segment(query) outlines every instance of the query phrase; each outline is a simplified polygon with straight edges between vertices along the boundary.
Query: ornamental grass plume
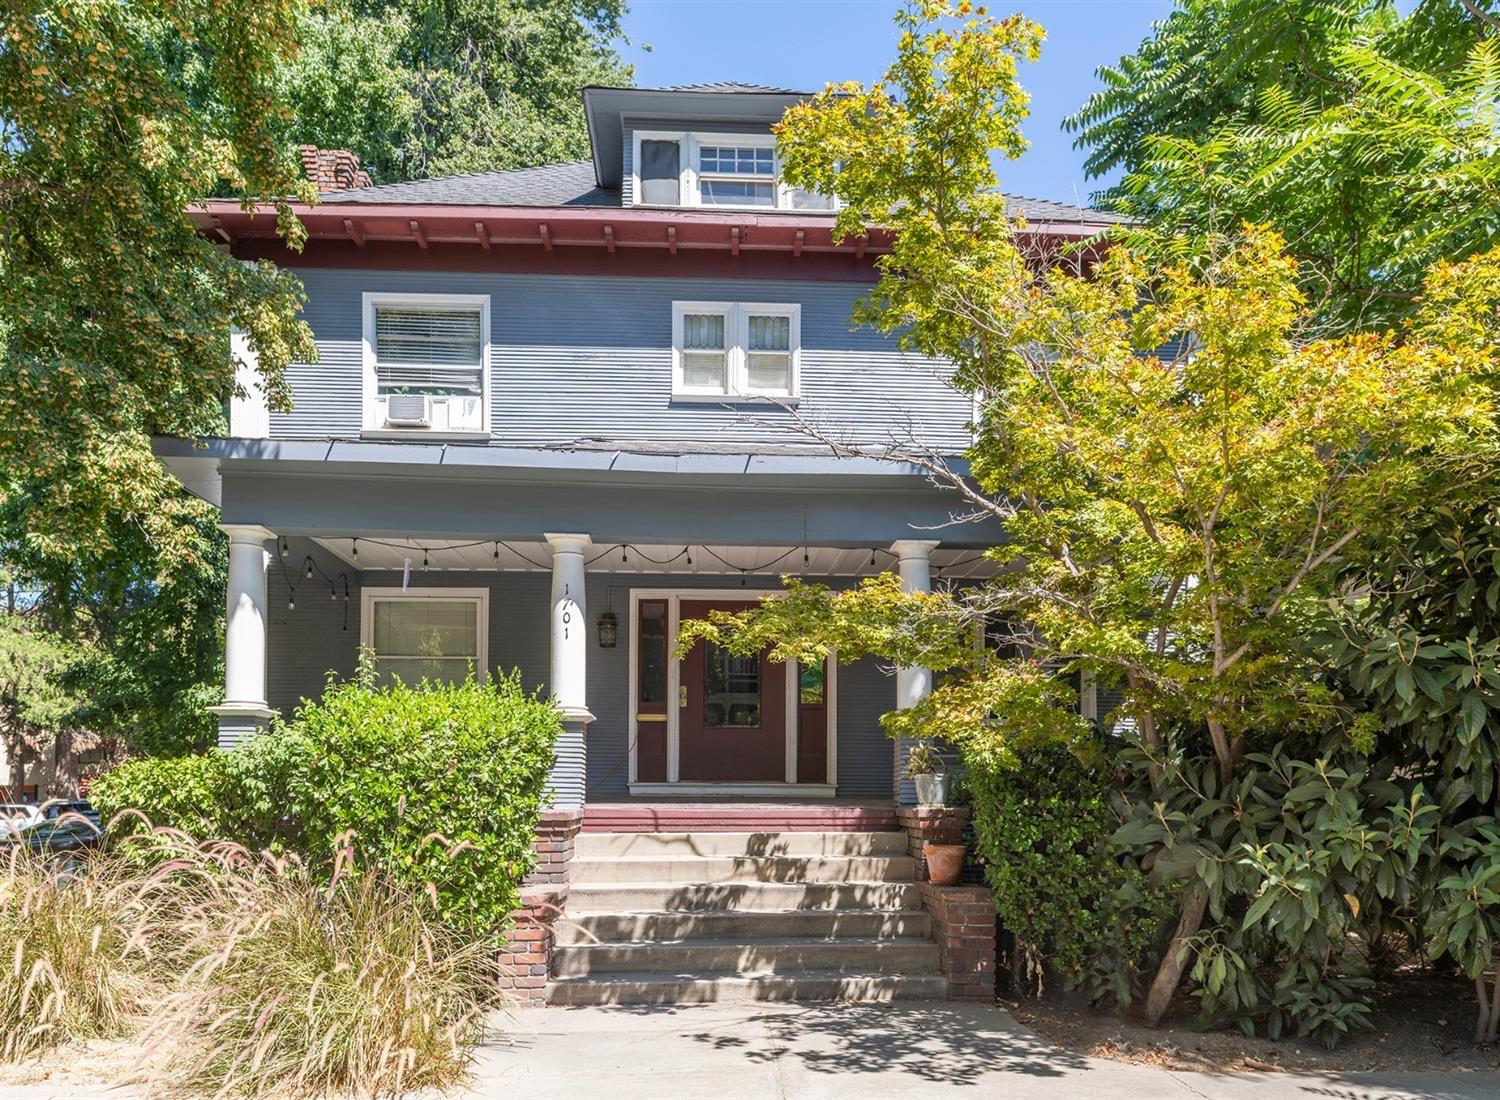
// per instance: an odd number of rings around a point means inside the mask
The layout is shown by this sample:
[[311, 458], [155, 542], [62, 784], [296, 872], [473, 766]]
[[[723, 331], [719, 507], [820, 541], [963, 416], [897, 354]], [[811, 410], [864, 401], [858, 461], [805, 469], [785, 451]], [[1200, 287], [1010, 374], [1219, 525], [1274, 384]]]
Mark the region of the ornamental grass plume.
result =
[[23, 1061], [70, 1041], [119, 1037], [129, 1033], [149, 985], [150, 924], [144, 899], [145, 883], [139, 878], [122, 872], [118, 861], [96, 853], [66, 866], [15, 843], [0, 861], [0, 1062]]
[[356, 872], [346, 851], [331, 881], [317, 881], [296, 861], [257, 856], [230, 844], [177, 853], [173, 947], [181, 968], [176, 985], [154, 1007], [142, 1078], [154, 1095], [311, 1097], [332, 1093], [379, 1096], [455, 1085], [465, 1079], [473, 1047], [483, 1032], [483, 1014], [497, 999], [491, 947], [442, 925], [429, 897], [409, 892], [372, 873]]

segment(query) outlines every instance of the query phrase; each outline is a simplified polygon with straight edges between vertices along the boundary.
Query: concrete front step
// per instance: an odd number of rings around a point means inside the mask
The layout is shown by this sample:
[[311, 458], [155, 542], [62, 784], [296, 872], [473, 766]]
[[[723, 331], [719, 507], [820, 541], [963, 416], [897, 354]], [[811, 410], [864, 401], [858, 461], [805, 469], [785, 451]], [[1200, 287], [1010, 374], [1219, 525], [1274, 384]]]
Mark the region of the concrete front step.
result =
[[907, 856], [834, 857], [830, 856], [711, 856], [703, 857], [627, 857], [575, 858], [570, 868], [571, 882], [590, 885], [631, 882], [702, 884], [742, 882], [778, 882], [802, 884], [850, 882], [909, 882], [915, 879], [915, 861]]
[[654, 973], [614, 974], [607, 977], [562, 977], [547, 984], [547, 1003], [553, 1005], [682, 1004], [730, 1001], [818, 1001], [887, 1002], [898, 1000], [941, 1000], [947, 996], [947, 980], [939, 974], [904, 975], [807, 971], [796, 975], [707, 972], [668, 975]]
[[930, 935], [931, 919], [925, 912], [866, 909], [810, 909], [778, 911], [656, 912], [577, 914], [570, 913], [553, 927], [556, 944], [672, 942], [690, 939], [718, 938], [736, 941], [755, 938], [835, 939], [842, 937], [867, 938], [912, 937], [924, 939]]
[[833, 883], [714, 883], [640, 882], [592, 883], [575, 879], [570, 889], [567, 907], [568, 917], [599, 913], [740, 911], [823, 910], [873, 909], [878, 910], [918, 910], [922, 903], [918, 885], [910, 882], [883, 883], [857, 882]]
[[554, 949], [553, 972], [556, 977], [598, 976], [619, 973], [651, 973], [678, 974], [693, 971], [721, 971], [745, 974], [798, 974], [811, 970], [846, 973], [880, 972], [897, 974], [934, 972], [938, 966], [938, 946], [927, 941], [914, 939], [850, 939], [834, 940], [796, 940], [734, 941], [691, 940], [674, 943], [606, 943], [563, 946]]
[[727, 856], [906, 856], [908, 851], [906, 834], [901, 832], [659, 832], [583, 832], [575, 840], [575, 859], [598, 859], [608, 857], [665, 858]]

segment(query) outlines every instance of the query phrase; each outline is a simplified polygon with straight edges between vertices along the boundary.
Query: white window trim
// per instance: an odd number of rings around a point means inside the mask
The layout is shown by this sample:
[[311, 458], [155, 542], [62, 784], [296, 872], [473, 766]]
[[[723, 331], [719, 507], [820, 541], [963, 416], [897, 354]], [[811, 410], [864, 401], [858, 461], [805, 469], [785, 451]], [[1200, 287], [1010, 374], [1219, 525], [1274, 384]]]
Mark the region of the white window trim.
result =
[[[772, 399], [795, 402], [800, 396], [800, 323], [801, 305], [793, 303], [674, 301], [672, 320], [672, 394], [674, 398], [728, 402]], [[684, 317], [690, 314], [722, 314], [725, 318], [726, 390], [686, 386], [684, 372]], [[789, 318], [790, 390], [785, 392], [752, 389], [748, 382], [749, 317], [753, 316], [783, 316]]]
[[488, 658], [489, 603], [490, 589], [486, 587], [436, 587], [408, 588], [404, 591], [398, 587], [364, 587], [361, 592], [360, 636], [362, 647], [373, 651], [374, 605], [378, 601], [466, 600], [475, 603], [477, 610], [477, 627], [475, 667], [476, 680], [482, 683], [487, 679]]
[[[707, 210], [755, 211], [793, 211], [791, 196], [793, 189], [783, 181], [783, 167], [779, 152], [774, 159], [774, 177], [770, 179], [738, 174], [710, 173], [711, 178], [722, 179], [756, 180], [774, 183], [774, 201], [772, 206], [749, 204], [702, 203], [699, 185], [698, 155], [700, 146], [730, 145], [744, 147], [776, 149], [776, 139], [772, 134], [650, 130], [636, 130], [632, 132], [631, 205], [658, 208], [692, 207]], [[677, 141], [680, 145], [679, 173], [679, 202], [672, 204], [649, 204], [641, 201], [641, 144], [643, 140]], [[835, 200], [832, 208], [825, 210], [796, 210], [796, 213], [833, 216], [839, 204]]]
[[798, 783], [796, 779], [799, 700], [799, 680], [795, 662], [786, 662], [786, 738], [784, 783], [681, 782], [680, 777], [680, 707], [670, 704], [680, 698], [682, 661], [667, 661], [667, 780], [663, 783], [641, 783], [638, 778], [638, 747], [637, 742], [639, 686], [639, 621], [641, 601], [666, 600], [668, 607], [668, 653], [677, 642], [681, 601], [722, 598], [754, 602], [760, 599], [784, 597], [783, 589], [643, 588], [630, 591], [628, 701], [629, 738], [627, 784], [632, 796], [664, 795], [738, 795], [746, 797], [796, 796], [832, 799], [836, 794], [838, 771], [837, 677], [838, 663], [836, 654], [829, 659], [825, 687], [825, 727], [828, 783]]
[[[362, 344], [363, 368], [362, 431], [366, 434], [397, 436], [488, 437], [491, 431], [491, 391], [492, 357], [490, 318], [490, 296], [486, 294], [455, 294], [380, 292], [364, 292], [362, 296]], [[386, 425], [378, 418], [375, 331], [375, 311], [378, 306], [398, 306], [402, 305], [425, 307], [479, 307], [480, 317], [481, 367], [482, 379], [481, 408], [481, 429], [476, 432], [435, 432], [422, 428], [394, 428]]]

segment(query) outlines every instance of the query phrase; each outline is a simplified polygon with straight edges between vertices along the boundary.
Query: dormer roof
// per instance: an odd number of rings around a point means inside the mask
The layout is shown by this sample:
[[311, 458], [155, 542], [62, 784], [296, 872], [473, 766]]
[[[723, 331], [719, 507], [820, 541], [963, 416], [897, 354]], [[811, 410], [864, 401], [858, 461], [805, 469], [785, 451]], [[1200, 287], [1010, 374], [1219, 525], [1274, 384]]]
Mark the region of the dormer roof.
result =
[[661, 88], [627, 88], [591, 86], [582, 90], [596, 183], [602, 188], [620, 189], [623, 170], [623, 119], [628, 116], [664, 121], [677, 119], [726, 123], [730, 126], [751, 124], [768, 127], [778, 121], [788, 108], [811, 97], [815, 93], [729, 82]]

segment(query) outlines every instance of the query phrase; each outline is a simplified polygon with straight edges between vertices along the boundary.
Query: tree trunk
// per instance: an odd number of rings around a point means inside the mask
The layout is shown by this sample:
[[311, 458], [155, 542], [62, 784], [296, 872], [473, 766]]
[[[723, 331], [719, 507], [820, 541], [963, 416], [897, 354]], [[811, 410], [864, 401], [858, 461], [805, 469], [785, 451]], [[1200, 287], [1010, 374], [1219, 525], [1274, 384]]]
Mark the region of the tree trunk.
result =
[[1202, 923], [1209, 896], [1208, 887], [1200, 880], [1195, 880], [1184, 894], [1180, 916], [1175, 930], [1150, 988], [1145, 1007], [1146, 1022], [1153, 1026], [1159, 1023], [1170, 1005], [1187, 965], [1189, 953], [1188, 941], [1196, 935]]
[[1492, 996], [1485, 1042], [1493, 1044], [1500, 1036], [1500, 965], [1497, 965], [1491, 972]]
[[1490, 1018], [1489, 1000], [1485, 976], [1481, 974], [1474, 978], [1474, 982], [1477, 1005], [1477, 1011], [1473, 1042], [1478, 1045], [1484, 1042], [1488, 1029]]
[[1219, 766], [1219, 772], [1222, 783], [1227, 787], [1232, 778], [1236, 753], [1230, 741], [1226, 728], [1220, 719], [1208, 719], [1208, 725]]
[[75, 799], [79, 796], [78, 756], [75, 733], [64, 731], [54, 735], [54, 760], [51, 787], [48, 797]]

